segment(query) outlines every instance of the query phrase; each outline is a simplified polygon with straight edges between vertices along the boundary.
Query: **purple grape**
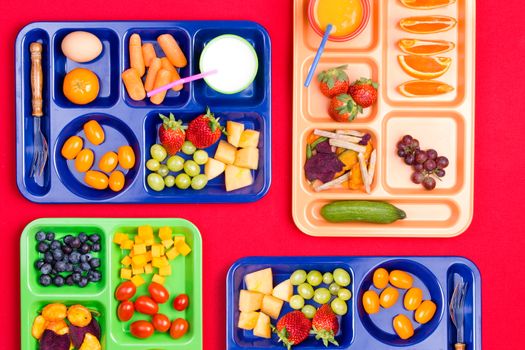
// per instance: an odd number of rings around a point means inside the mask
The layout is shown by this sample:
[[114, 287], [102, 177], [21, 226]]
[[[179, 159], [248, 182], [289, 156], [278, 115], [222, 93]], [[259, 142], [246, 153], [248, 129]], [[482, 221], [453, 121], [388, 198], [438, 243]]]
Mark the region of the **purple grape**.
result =
[[406, 155], [406, 153], [404, 149], [398, 149], [397, 155], [402, 158], [404, 158]]
[[424, 188], [428, 190], [432, 190], [436, 187], [436, 183], [435, 179], [429, 176], [424, 179], [422, 183]]
[[407, 145], [406, 146], [402, 140], [398, 142], [396, 146], [398, 150], [402, 150], [402, 149], [404, 150]]
[[421, 184], [425, 178], [424, 174], [416, 171], [416, 172], [413, 173], [411, 177], [412, 182], [416, 184]]
[[428, 158], [426, 152], [419, 150], [415, 152], [415, 159], [416, 163], [421, 164], [425, 163], [425, 160], [426, 162]]
[[436, 162], [434, 160], [428, 159], [429, 160], [425, 161], [423, 165], [424, 165], [425, 170], [430, 171], [434, 171], [436, 168]]
[[446, 174], [445, 170], [441, 169], [439, 169], [439, 168], [435, 170], [435, 174], [439, 177], [440, 177], [440, 178], [445, 176]]
[[419, 141], [417, 139], [413, 139], [411, 143], [410, 142], [410, 147], [415, 150], [418, 150], [419, 148]]
[[408, 165], [413, 165], [415, 160], [415, 156], [412, 154], [407, 154], [404, 159], [405, 163]]
[[437, 167], [441, 169], [442, 169], [446, 168], [449, 164], [449, 162], [448, 158], [443, 156], [439, 156], [436, 160]]
[[402, 141], [404, 144], [408, 146], [411, 145], [412, 141], [413, 141], [413, 137], [409, 135], [405, 135], [404, 137], [403, 135]]
[[428, 149], [426, 152], [426, 154], [428, 158], [429, 159], [436, 160], [436, 159], [438, 156], [438, 154], [436, 150], [432, 149]]
[[422, 172], [424, 169], [423, 164], [414, 164], [413, 167], [414, 170], [417, 171]]

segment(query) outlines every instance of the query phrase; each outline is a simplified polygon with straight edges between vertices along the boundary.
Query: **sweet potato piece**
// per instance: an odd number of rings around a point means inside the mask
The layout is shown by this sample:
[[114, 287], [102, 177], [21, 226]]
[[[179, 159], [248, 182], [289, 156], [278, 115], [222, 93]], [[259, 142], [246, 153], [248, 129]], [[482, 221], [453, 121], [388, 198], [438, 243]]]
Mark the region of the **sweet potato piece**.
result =
[[344, 164], [343, 170], [336, 174], [334, 178], [341, 176], [348, 171], [357, 163], [358, 163], [357, 154], [355, 151], [350, 150], [346, 150], [338, 155], [339, 160]]
[[364, 184], [362, 180], [362, 177], [359, 163], [357, 163], [352, 167], [351, 171], [351, 175], [350, 178], [348, 182], [349, 189], [356, 190], [361, 189]]
[[368, 142], [366, 146], [366, 151], [364, 153], [364, 160], [367, 161], [368, 161], [374, 148], [371, 142]]

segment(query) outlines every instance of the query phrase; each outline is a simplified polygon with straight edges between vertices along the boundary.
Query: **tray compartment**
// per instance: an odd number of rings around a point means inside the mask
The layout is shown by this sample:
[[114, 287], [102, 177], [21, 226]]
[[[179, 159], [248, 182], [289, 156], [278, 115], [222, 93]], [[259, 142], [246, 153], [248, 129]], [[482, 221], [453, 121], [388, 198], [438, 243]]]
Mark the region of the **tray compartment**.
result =
[[[137, 27], [128, 29], [123, 37], [123, 44], [124, 50], [123, 59], [124, 65], [121, 71], [130, 68], [129, 47], [129, 39], [132, 34], [139, 34], [143, 43], [149, 43], [153, 44], [158, 57], [165, 57], [164, 53], [157, 42], [157, 38], [163, 34], [171, 34], [175, 39], [186, 56], [188, 63], [185, 67], [177, 69], [182, 78], [192, 75], [191, 66], [193, 59], [193, 53], [191, 47], [191, 40], [188, 32], [183, 26], [170, 26], [163, 27]], [[190, 100], [190, 91], [193, 83], [184, 84], [183, 90], [179, 91], [168, 90], [166, 97], [161, 105], [176, 108], [182, 108], [188, 104]], [[158, 108], [158, 106], [150, 102], [148, 97], [141, 101], [135, 101], [130, 98], [121, 82], [123, 98], [127, 105], [133, 108]]]
[[[132, 184], [137, 176], [142, 165], [140, 149], [140, 144], [137, 137], [127, 124], [117, 117], [108, 114], [96, 113], [91, 113], [77, 117], [64, 127], [58, 136], [54, 145], [55, 165], [57, 173], [61, 181], [67, 189], [79, 197], [94, 200], [107, 200], [125, 192]], [[125, 175], [126, 183], [124, 188], [119, 192], [114, 192], [110, 189], [102, 190], [98, 190], [91, 188], [85, 184], [84, 179], [85, 173], [81, 173], [76, 170], [74, 164], [74, 160], [66, 160], [61, 154], [61, 149], [66, 140], [73, 135], [78, 135], [84, 140], [84, 148], [89, 148], [94, 152], [95, 158], [92, 170], [98, 169], [98, 163], [101, 157], [107, 152], [112, 151], [117, 153], [119, 146], [130, 145], [135, 153], [135, 166], [129, 170], [125, 170], [119, 166], [115, 169], [122, 171]], [[90, 120], [97, 120], [102, 127], [105, 133], [105, 140], [101, 145], [95, 146], [88, 141], [83, 131], [83, 125]]]
[[193, 69], [194, 72], [200, 72], [199, 64], [201, 55], [204, 48], [211, 40], [220, 35], [229, 34], [239, 35], [248, 41], [254, 48], [258, 56], [259, 64], [257, 74], [253, 82], [248, 88], [241, 92], [229, 95], [219, 93], [210, 88], [202, 79], [194, 82], [194, 98], [197, 103], [202, 106], [218, 107], [226, 105], [233, 105], [243, 108], [252, 108], [261, 104], [269, 97], [270, 92], [269, 87], [266, 81], [266, 77], [270, 74], [269, 68], [264, 62], [271, 59], [270, 54], [268, 49], [269, 45], [268, 37], [263, 28], [259, 26], [233, 27], [230, 28], [226, 27], [218, 26], [200, 29], [195, 33], [193, 41], [193, 48], [194, 52]]
[[[83, 109], [90, 108], [108, 108], [117, 103], [119, 95], [119, 87], [120, 75], [118, 71], [114, 68], [118, 66], [119, 58], [119, 39], [117, 33], [112, 29], [101, 27], [97, 28], [93, 27], [88, 29], [81, 27], [75, 28], [66, 28], [58, 30], [53, 37], [53, 61], [54, 93], [53, 100], [60, 108], [79, 108]], [[76, 68], [86, 68], [94, 72], [98, 76], [100, 89], [98, 97], [92, 102], [85, 105], [78, 105], [71, 102], [64, 96], [63, 89], [63, 82], [66, 74]], [[67, 58], [63, 53], [61, 47], [62, 41], [67, 34], [78, 30], [86, 31], [95, 35], [101, 40], [103, 47], [101, 54], [93, 61], [82, 63], [75, 62]]]

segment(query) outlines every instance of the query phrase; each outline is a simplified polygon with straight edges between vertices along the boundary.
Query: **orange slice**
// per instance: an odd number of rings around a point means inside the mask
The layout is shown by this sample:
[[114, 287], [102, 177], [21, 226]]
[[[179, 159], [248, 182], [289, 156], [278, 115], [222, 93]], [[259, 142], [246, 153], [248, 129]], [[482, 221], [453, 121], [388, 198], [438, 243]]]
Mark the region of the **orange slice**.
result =
[[404, 83], [398, 87], [400, 93], [407, 97], [428, 97], [441, 95], [450, 92], [454, 90], [453, 87], [445, 83], [433, 80], [412, 80]]
[[399, 23], [400, 27], [404, 30], [411, 33], [424, 34], [443, 32], [451, 29], [455, 26], [457, 22], [454, 18], [446, 16], [420, 16], [416, 17], [410, 17], [401, 19]]
[[399, 55], [398, 60], [401, 66], [406, 73], [416, 78], [423, 79], [432, 79], [440, 77], [448, 71], [451, 65], [452, 59], [447, 57], [435, 57], [412, 55]]
[[453, 42], [440, 40], [429, 40], [407, 39], [401, 39], [398, 43], [398, 45], [402, 51], [408, 54], [421, 55], [435, 55], [445, 53], [454, 49], [455, 45]]
[[433, 9], [447, 6], [452, 4], [456, 2], [456, 0], [401, 0], [401, 1], [406, 7], [416, 9]]

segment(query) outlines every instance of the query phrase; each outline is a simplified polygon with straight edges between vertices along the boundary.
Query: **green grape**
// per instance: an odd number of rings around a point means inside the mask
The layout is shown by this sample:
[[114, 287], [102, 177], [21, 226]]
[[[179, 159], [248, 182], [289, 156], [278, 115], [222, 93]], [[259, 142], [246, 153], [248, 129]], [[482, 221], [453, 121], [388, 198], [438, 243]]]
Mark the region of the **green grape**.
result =
[[297, 270], [293, 272], [290, 278], [291, 284], [297, 286], [305, 282], [307, 277], [307, 275], [306, 271], [302, 270]]
[[196, 151], [196, 147], [189, 141], [185, 141], [183, 144], [181, 149], [184, 154], [191, 155]]
[[169, 175], [164, 178], [164, 180], [165, 186], [169, 188], [173, 187], [175, 184], [175, 177], [171, 175]]
[[327, 272], [323, 274], [323, 283], [328, 285], [332, 283], [333, 281], [333, 277], [332, 273], [328, 272]]
[[173, 172], [177, 172], [182, 170], [184, 165], [184, 159], [181, 157], [177, 155], [176, 155], [168, 158], [167, 162], [167, 166], [169, 170]]
[[180, 173], [175, 179], [175, 184], [177, 188], [182, 189], [186, 189], [190, 187], [191, 183], [191, 178], [186, 174]]
[[206, 175], [202, 174], [192, 177], [191, 186], [194, 190], [200, 190], [204, 188], [207, 184], [208, 180]]
[[314, 301], [320, 304], [325, 304], [329, 302], [331, 298], [331, 295], [328, 289], [326, 288], [319, 288], [315, 290], [313, 300], [314, 298]]
[[333, 312], [337, 315], [338, 315], [342, 316], [346, 314], [348, 310], [347, 311], [347, 306], [346, 302], [339, 298], [335, 298], [331, 303], [331, 307]]
[[307, 278], [308, 283], [315, 287], [321, 284], [323, 278], [320, 272], [315, 270], [313, 270], [308, 273]]
[[341, 288], [338, 293], [337, 295], [341, 300], [346, 301], [350, 299], [351, 299], [352, 294], [351, 291], [345, 288]]
[[157, 171], [160, 167], [160, 163], [158, 160], [154, 159], [149, 159], [146, 163], [146, 168], [151, 171]]
[[200, 172], [200, 167], [195, 161], [191, 160], [187, 160], [184, 164], [184, 170], [186, 174], [192, 177], [197, 176]]
[[200, 165], [205, 165], [208, 160], [208, 154], [206, 151], [202, 150], [198, 150], [193, 154], [193, 158], [196, 163]]
[[300, 296], [307, 300], [311, 299], [314, 295], [314, 291], [312, 286], [310, 284], [306, 283], [302, 283], [297, 287], [297, 291]]
[[341, 287], [338, 284], [334, 282], [329, 285], [329, 290], [332, 295], [337, 295]]
[[301, 310], [304, 305], [304, 300], [301, 296], [297, 295], [295, 295], [291, 297], [289, 303], [291, 308], [295, 310]]
[[151, 157], [156, 160], [160, 162], [162, 162], [167, 156], [167, 152], [164, 147], [158, 144], [155, 144], [151, 146], [150, 151]]
[[169, 170], [167, 166], [165, 164], [161, 164], [158, 170], [157, 169], [157, 173], [163, 177], [165, 177], [169, 174]]
[[315, 307], [311, 305], [305, 305], [301, 310], [305, 316], [309, 319], [311, 319], [315, 316], [316, 312], [317, 311]]
[[165, 185], [163, 177], [156, 173], [150, 173], [147, 177], [147, 181], [148, 185], [152, 190], [160, 192], [161, 191], [165, 188]]
[[333, 274], [335, 282], [339, 285], [343, 287], [344, 287], [348, 286], [351, 282], [351, 278], [349, 273], [345, 270], [341, 268], [338, 268], [334, 270]]

